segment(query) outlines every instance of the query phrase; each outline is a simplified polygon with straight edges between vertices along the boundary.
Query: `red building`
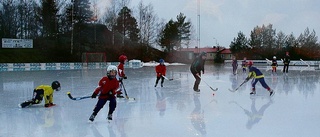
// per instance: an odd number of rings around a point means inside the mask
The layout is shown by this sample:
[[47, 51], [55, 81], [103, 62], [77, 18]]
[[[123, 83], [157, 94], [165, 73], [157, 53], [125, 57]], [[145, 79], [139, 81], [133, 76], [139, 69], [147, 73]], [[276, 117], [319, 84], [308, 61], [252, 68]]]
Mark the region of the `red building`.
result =
[[212, 61], [217, 57], [215, 56], [219, 53], [222, 59], [225, 60], [230, 60], [232, 56], [230, 49], [229, 49], [222, 47], [207, 47], [203, 48], [184, 48], [179, 51], [174, 52], [168, 55], [170, 56], [170, 60], [174, 61], [183, 62], [192, 62], [193, 60], [198, 54], [202, 52], [206, 52], [207, 54], [207, 61]]

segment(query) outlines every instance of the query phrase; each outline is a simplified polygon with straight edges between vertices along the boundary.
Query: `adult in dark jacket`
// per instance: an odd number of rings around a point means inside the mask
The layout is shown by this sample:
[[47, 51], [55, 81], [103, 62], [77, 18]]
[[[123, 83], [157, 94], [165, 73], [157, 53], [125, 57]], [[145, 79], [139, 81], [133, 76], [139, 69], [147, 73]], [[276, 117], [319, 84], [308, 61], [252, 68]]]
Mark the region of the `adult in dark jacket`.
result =
[[194, 85], [193, 90], [197, 92], [200, 92], [200, 89], [198, 87], [200, 83], [201, 79], [201, 70], [203, 75], [204, 73], [204, 69], [205, 61], [207, 56], [206, 52], [201, 52], [199, 56], [195, 58], [190, 67], [190, 70], [196, 80], [195, 81]]
[[288, 73], [288, 70], [290, 61], [290, 57], [289, 52], [286, 52], [286, 55], [283, 60], [284, 68], [283, 69], [283, 73]]

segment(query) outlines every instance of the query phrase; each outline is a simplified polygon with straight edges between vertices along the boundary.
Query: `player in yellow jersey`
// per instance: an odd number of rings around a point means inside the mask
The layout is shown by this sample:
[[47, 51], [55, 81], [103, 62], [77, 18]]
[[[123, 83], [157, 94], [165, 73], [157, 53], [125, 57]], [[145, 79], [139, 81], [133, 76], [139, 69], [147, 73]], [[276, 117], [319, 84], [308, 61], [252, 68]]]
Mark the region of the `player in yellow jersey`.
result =
[[51, 85], [40, 85], [34, 89], [33, 96], [34, 97], [30, 100], [24, 102], [20, 104], [20, 107], [23, 108], [30, 106], [34, 104], [40, 104], [44, 98], [45, 101], [45, 105], [43, 106], [48, 107], [56, 105], [53, 102], [53, 96], [54, 90], [59, 91], [61, 88], [60, 83], [57, 81], [53, 81]]

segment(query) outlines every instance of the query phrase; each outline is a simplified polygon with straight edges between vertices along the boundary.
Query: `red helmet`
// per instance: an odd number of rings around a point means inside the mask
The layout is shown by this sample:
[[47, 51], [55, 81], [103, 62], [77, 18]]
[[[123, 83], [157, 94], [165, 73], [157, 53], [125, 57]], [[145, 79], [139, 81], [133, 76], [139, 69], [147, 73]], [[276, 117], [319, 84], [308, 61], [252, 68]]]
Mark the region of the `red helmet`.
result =
[[123, 55], [122, 55], [120, 56], [119, 57], [119, 61], [121, 62], [125, 62], [126, 59], [127, 61], [127, 56]]
[[248, 61], [247, 66], [252, 66], [253, 64], [253, 62], [252, 61]]

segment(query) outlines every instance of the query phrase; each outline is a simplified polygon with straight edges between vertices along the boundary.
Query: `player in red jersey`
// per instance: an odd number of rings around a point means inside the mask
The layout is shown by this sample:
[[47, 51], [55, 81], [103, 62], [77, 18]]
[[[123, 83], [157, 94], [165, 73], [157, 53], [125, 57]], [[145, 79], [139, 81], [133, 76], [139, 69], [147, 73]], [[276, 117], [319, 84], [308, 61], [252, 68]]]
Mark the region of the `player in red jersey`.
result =
[[108, 100], [109, 102], [109, 108], [107, 120], [112, 120], [112, 115], [115, 110], [117, 104], [115, 94], [116, 96], [116, 92], [119, 87], [119, 83], [117, 79], [116, 80], [117, 71], [117, 67], [113, 65], [109, 65], [107, 69], [107, 76], [102, 77], [98, 84], [98, 86], [94, 91], [91, 97], [91, 98], [95, 98], [99, 95], [97, 104], [95, 106], [92, 114], [89, 119], [90, 121], [94, 121], [94, 118], [103, 107], [106, 103]]

